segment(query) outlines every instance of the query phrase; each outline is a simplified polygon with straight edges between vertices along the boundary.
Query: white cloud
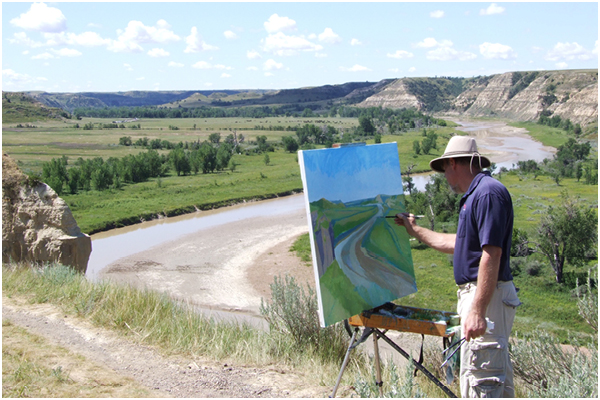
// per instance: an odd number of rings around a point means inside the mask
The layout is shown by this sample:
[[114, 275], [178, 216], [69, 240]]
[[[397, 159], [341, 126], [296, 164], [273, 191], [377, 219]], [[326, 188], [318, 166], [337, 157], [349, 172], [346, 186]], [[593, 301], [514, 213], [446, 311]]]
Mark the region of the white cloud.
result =
[[196, 27], [191, 27], [191, 34], [185, 38], [187, 45], [186, 49], [183, 51], [186, 53], [193, 53], [208, 50], [216, 50], [219, 48], [208, 44], [204, 42]]
[[118, 30], [118, 39], [110, 42], [108, 49], [115, 52], [141, 52], [143, 49], [140, 44], [149, 43], [159, 43], [164, 44], [179, 41], [181, 38], [170, 30], [171, 26], [166, 21], [161, 19], [157, 22], [155, 26], [145, 26], [142, 22], [133, 20], [129, 22], [125, 30]]
[[353, 46], [362, 45], [362, 42], [360, 40], [353, 38], [350, 42], [351, 45]]
[[485, 42], [479, 46], [480, 52], [485, 59], [514, 59], [518, 56], [510, 46], [497, 43], [493, 43]]
[[55, 58], [55, 56], [47, 52], [30, 57], [34, 60], [41, 59], [45, 60], [47, 59], [51, 59]]
[[349, 72], [355, 72], [372, 71], [372, 70], [364, 66], [363, 66], [356, 64], [352, 67], [348, 68], [344, 67], [340, 67], [341, 72], [342, 71]]
[[29, 50], [26, 50], [21, 53], [24, 55], [28, 55], [29, 54]]
[[569, 66], [568, 65], [566, 62], [560, 62], [555, 64], [557, 68], [561, 69], [565, 69]]
[[94, 32], [88, 31], [80, 34], [68, 33], [49, 34], [49, 33], [43, 34], [47, 41], [46, 45], [59, 45], [63, 44], [84, 46], [88, 47], [110, 45], [112, 41], [109, 39], [104, 39], [98, 34]]
[[408, 72], [412, 73], [416, 71], [416, 68], [414, 67], [410, 67], [408, 71]]
[[259, 69], [255, 66], [250, 66], [245, 69], [252, 71], [256, 71]]
[[133, 71], [133, 69], [130, 64], [126, 63], [125, 62], [123, 66], [129, 71]]
[[560, 42], [555, 45], [553, 49], [547, 52], [545, 59], [550, 61], [569, 60], [577, 59], [582, 60], [588, 60], [592, 58], [597, 57], [597, 41], [594, 51], [590, 51], [586, 49], [580, 45], [576, 42], [570, 43], [567, 42], [565, 43]]
[[449, 40], [443, 40], [439, 42], [434, 38], [426, 38], [421, 42], [416, 43], [413, 47], [422, 48], [443, 47], [448, 47], [453, 46], [453, 43]]
[[400, 59], [405, 58], [411, 58], [415, 55], [413, 53], [406, 51], [402, 50], [398, 50], [394, 53], [387, 53], [387, 57], [392, 58]]
[[174, 67], [179, 68], [184, 67], [184, 64], [172, 61], [168, 63], [169, 68], [170, 67]]
[[278, 14], [274, 14], [269, 17], [269, 20], [264, 23], [264, 26], [268, 33], [287, 32], [296, 31], [296, 22], [288, 17], [279, 17]]
[[226, 39], [236, 39], [238, 38], [237, 34], [230, 30], [228, 30], [224, 32], [224, 35]]
[[488, 8], [480, 10], [480, 15], [487, 15], [502, 14], [505, 10], [506, 9], [502, 7], [497, 5], [496, 3], [492, 3]]
[[231, 76], [230, 74], [224, 73], [222, 75], [221, 73], [221, 78], [230, 78]]
[[161, 48], [153, 48], [152, 50], [148, 51], [148, 53], [147, 54], [152, 57], [158, 58], [159, 57], [167, 57], [171, 54], [169, 52]]
[[15, 26], [25, 29], [43, 32], [63, 32], [66, 28], [66, 18], [60, 10], [53, 7], [49, 7], [44, 3], [34, 3], [27, 12], [22, 14], [18, 17], [11, 20], [10, 23]]
[[220, 65], [222, 64], [217, 64], [213, 66], [214, 69], [225, 70], [233, 70], [234, 68], [230, 66]]
[[324, 48], [320, 45], [315, 44], [300, 36], [288, 36], [281, 32], [267, 36], [267, 38], [261, 41], [264, 43], [263, 48], [264, 51], [281, 56], [289, 56], [294, 55], [301, 51], [320, 51]]
[[430, 60], [437, 61], [443, 61], [456, 60], [465, 61], [474, 59], [477, 57], [474, 53], [459, 51], [452, 47], [448, 46], [449, 47], [440, 47], [436, 49], [432, 50], [428, 52], [426, 58]]
[[281, 63], [279, 63], [272, 59], [269, 59], [264, 63], [263, 68], [265, 71], [278, 70], [282, 69], [283, 68], [283, 64]]
[[315, 55], [316, 58], [325, 58], [329, 56], [326, 53], [316, 52]]
[[102, 28], [102, 25], [98, 23], [91, 22], [87, 24], [87, 27], [94, 28]]
[[2, 83], [8, 87], [13, 87], [19, 85], [26, 86], [48, 81], [43, 77], [33, 77], [26, 74], [22, 74], [18, 73], [11, 69], [2, 69]]
[[392, 68], [387, 70], [390, 72], [392, 72], [396, 73], [400, 72], [400, 69], [398, 68]]
[[270, 72], [265, 72], [264, 75], [265, 76], [267, 77], [274, 76], [274, 74]]
[[61, 48], [63, 49], [57, 50], [51, 49], [55, 55], [59, 56], [64, 57], [75, 57], [80, 56], [83, 54], [77, 50], [73, 49], [65, 48]]
[[145, 77], [140, 77], [136, 78], [137, 81], [141, 81], [145, 80]]
[[210, 63], [203, 61], [199, 61], [192, 66], [193, 68], [202, 69], [208, 69], [212, 68], [212, 65]]
[[233, 67], [223, 65], [219, 64], [213, 65], [205, 61], [200, 61], [191, 66], [198, 69], [209, 69], [228, 70], [233, 70]]
[[594, 50], [593, 48], [592, 53], [597, 55], [598, 53], [599, 42], [600, 41], [596, 40]]
[[37, 42], [29, 38], [25, 32], [21, 32], [19, 33], [15, 33], [12, 38], [7, 39], [9, 43], [18, 45], [22, 45], [27, 46], [33, 48], [41, 47], [45, 45], [41, 42]]
[[260, 54], [257, 51], [253, 50], [249, 50], [251, 51], [247, 51], [247, 58], [250, 59], [258, 59], [262, 58]]
[[444, 11], [440, 10], [436, 10], [432, 12], [430, 12], [430, 17], [435, 18], [440, 18], [444, 17], [445, 13]]
[[341, 42], [341, 40], [340, 36], [333, 32], [334, 31], [330, 28], [325, 28], [325, 30], [320, 34], [318, 36], [319, 41], [330, 44], [335, 44]]

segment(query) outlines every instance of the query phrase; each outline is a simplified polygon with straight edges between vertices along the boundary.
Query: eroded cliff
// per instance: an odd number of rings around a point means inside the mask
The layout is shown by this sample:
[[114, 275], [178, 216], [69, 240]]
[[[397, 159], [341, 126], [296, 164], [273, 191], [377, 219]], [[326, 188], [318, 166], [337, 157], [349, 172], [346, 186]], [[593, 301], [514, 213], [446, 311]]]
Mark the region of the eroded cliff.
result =
[[[588, 124], [598, 122], [598, 70], [569, 70], [567, 71], [545, 71], [513, 72], [483, 77], [470, 78], [457, 82], [456, 78], [403, 78], [389, 84], [382, 90], [365, 99], [360, 106], [379, 106], [396, 109], [413, 107], [421, 111], [440, 111], [475, 117], [499, 117], [522, 121], [536, 121], [543, 111], [550, 115], [557, 115], [564, 119], [570, 119], [572, 123]], [[427, 86], [413, 84], [428, 79], [433, 83]], [[445, 80], [449, 81], [447, 85], [439, 84]], [[463, 85], [457, 94], [458, 85]]]
[[80, 230], [67, 204], [46, 184], [39, 182], [30, 185], [27, 178], [18, 168], [14, 161], [3, 153], [2, 161], [2, 263], [12, 262], [33, 262], [37, 263], [56, 262], [71, 266], [77, 270], [85, 273], [91, 250], [91, 238]]

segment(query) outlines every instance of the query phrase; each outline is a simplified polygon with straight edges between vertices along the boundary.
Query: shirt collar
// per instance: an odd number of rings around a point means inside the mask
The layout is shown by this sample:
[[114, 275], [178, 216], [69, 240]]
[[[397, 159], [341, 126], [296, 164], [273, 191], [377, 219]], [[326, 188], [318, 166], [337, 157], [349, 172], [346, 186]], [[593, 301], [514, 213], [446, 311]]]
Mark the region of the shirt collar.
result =
[[482, 179], [486, 176], [491, 176], [490, 172], [486, 170], [479, 173], [475, 176], [469, 187], [467, 191], [463, 196], [463, 198], [465, 198], [469, 196], [476, 188]]

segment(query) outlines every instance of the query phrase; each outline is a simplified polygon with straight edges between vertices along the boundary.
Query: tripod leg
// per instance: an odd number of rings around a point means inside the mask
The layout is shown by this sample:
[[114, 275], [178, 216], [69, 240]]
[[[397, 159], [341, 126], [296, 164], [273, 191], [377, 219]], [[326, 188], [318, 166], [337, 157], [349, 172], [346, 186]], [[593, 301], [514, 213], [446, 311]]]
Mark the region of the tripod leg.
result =
[[351, 338], [350, 343], [347, 350], [342, 366], [338, 376], [336, 384], [330, 397], [333, 398], [335, 397], [339, 384], [340, 384], [343, 373], [347, 365], [349, 358], [350, 353], [355, 340], [359, 329], [357, 328], [356, 327]]
[[373, 337], [374, 353], [376, 373], [376, 384], [379, 388], [379, 393], [380, 397], [383, 397], [383, 391], [382, 386], [383, 384], [381, 374], [380, 358], [378, 344], [378, 337], [376, 333]]

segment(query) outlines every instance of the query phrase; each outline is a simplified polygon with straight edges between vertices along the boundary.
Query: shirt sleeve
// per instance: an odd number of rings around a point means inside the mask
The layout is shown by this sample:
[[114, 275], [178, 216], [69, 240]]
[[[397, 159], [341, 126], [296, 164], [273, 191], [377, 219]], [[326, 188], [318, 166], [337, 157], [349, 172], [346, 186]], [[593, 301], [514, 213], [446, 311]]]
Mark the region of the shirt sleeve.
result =
[[507, 228], [507, 223], [509, 216], [508, 206], [499, 196], [492, 194], [484, 194], [476, 200], [477, 203], [475, 209], [480, 244], [482, 248], [486, 245], [490, 245], [502, 247]]

